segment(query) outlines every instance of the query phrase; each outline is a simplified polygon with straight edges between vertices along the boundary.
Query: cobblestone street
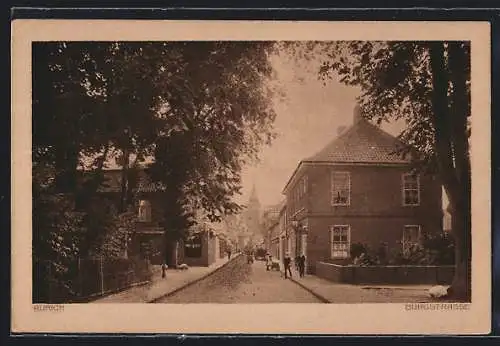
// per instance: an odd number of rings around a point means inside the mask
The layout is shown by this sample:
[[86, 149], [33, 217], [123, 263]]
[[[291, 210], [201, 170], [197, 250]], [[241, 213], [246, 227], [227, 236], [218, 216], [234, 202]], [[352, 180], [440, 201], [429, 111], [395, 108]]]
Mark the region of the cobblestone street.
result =
[[316, 297], [290, 280], [285, 280], [278, 271], [266, 271], [264, 262], [257, 261], [251, 265], [236, 261], [227, 267], [215, 273], [209, 277], [187, 288], [161, 300], [157, 301], [159, 303], [322, 303]]

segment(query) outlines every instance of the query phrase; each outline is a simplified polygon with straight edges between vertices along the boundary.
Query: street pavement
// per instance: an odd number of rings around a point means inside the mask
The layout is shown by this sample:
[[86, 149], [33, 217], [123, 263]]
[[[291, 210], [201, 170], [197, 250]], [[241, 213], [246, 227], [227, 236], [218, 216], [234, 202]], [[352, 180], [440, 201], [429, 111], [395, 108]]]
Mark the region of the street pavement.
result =
[[[153, 267], [153, 276], [152, 280], [149, 284], [133, 287], [121, 292], [117, 293], [94, 300], [90, 303], [149, 303], [165, 295], [182, 288], [194, 281], [203, 278], [228, 263], [227, 257], [218, 260], [208, 267], [192, 267], [187, 270], [177, 270], [173, 269], [167, 270], [166, 278], [162, 278], [160, 266]], [[237, 260], [237, 257], [232, 257], [231, 260]]]
[[313, 275], [307, 275], [303, 278], [299, 278], [295, 275], [292, 280], [302, 287], [313, 292], [323, 298], [326, 302], [338, 304], [345, 303], [422, 303], [433, 301], [428, 294], [428, 289], [433, 286], [425, 285], [376, 286], [344, 284], [331, 282]]
[[250, 265], [246, 263], [245, 256], [232, 258], [229, 264], [227, 258], [221, 259], [209, 267], [193, 267], [186, 271], [168, 270], [166, 279], [162, 279], [160, 270], [156, 270], [151, 283], [146, 285], [134, 287], [112, 295], [95, 300], [93, 303], [245, 303], [375, 303], [396, 303], [427, 302], [432, 301], [427, 292], [430, 286], [365, 286], [336, 283], [325, 280], [312, 275], [307, 275], [303, 278], [298, 277], [297, 272], [293, 271], [293, 279], [284, 279], [283, 273], [275, 271], [266, 271], [265, 262], [257, 261]]
[[243, 261], [235, 261], [227, 266], [208, 277], [170, 296], [164, 298], [157, 301], [157, 303], [270, 303], [322, 303], [322, 301], [295, 283], [288, 279], [284, 279], [279, 271], [266, 271], [265, 262], [257, 261], [252, 264], [248, 264]]

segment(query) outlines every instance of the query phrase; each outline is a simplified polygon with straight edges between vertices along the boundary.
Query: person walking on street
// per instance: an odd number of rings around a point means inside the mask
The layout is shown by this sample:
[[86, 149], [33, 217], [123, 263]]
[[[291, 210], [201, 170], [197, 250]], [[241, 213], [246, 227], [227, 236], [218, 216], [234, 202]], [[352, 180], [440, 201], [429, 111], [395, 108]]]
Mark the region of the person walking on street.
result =
[[271, 270], [272, 266], [272, 258], [270, 254], [266, 254], [266, 269], [267, 271]]
[[291, 268], [291, 258], [289, 253], [286, 253], [285, 257], [284, 258], [284, 265], [285, 275], [285, 279], [287, 279], [287, 272], [291, 278], [292, 277]]
[[167, 265], [164, 261], [161, 266], [162, 274], [162, 278], [165, 278], [166, 277]]
[[231, 250], [227, 250], [228, 260], [230, 260], [231, 256]]
[[253, 264], [253, 256], [252, 252], [249, 252], [247, 255], [247, 263], [249, 264]]
[[304, 254], [303, 254], [298, 258], [299, 266], [299, 275], [300, 277], [304, 277], [305, 273], [305, 261], [306, 259]]

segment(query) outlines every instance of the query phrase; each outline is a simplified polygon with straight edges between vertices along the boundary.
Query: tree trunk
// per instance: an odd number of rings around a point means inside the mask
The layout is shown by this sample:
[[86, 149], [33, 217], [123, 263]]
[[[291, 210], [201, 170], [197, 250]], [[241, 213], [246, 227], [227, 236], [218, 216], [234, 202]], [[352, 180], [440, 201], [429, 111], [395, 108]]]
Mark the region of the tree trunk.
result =
[[61, 149], [62, 153], [57, 155], [56, 164], [56, 182], [55, 184], [58, 192], [63, 193], [68, 193], [72, 194], [76, 192], [77, 183], [76, 179], [77, 175], [78, 158], [79, 152], [79, 148], [75, 145], [69, 145], [65, 148]]
[[[448, 293], [448, 298], [453, 299], [470, 301], [471, 293], [470, 269], [471, 242], [470, 207], [470, 166], [464, 118], [466, 114], [457, 109], [456, 101], [453, 108], [455, 112], [451, 114], [448, 106], [451, 102], [448, 93], [448, 84], [451, 76], [445, 66], [444, 47], [443, 42], [434, 42], [429, 45], [430, 58], [433, 88], [432, 94], [433, 124], [435, 131], [435, 142], [438, 167], [440, 176], [451, 205], [452, 227], [455, 240], [455, 273], [453, 281]], [[465, 82], [462, 76], [456, 73], [451, 77], [456, 86], [455, 92], [463, 94], [465, 89], [457, 86]], [[456, 71], [461, 60], [453, 60], [453, 70]], [[452, 96], [458, 98], [465, 96], [456, 94]]]
[[166, 239], [165, 250], [166, 248], [165, 258], [166, 264], [170, 267], [174, 268], [177, 267], [178, 263], [178, 241], [168, 237]]
[[455, 166], [455, 174], [458, 179], [458, 195], [461, 199], [455, 202], [452, 224], [456, 247], [455, 252], [456, 272], [449, 295], [455, 299], [470, 301], [471, 297], [471, 211], [470, 207], [471, 199], [471, 172], [467, 125], [467, 119], [470, 113], [470, 96], [467, 91], [466, 83], [470, 77], [469, 72], [468, 45], [457, 42], [449, 42], [448, 56], [450, 77], [453, 87], [451, 95], [451, 109], [452, 121], [450, 125], [452, 132], [452, 141], [454, 150]]
[[471, 302], [471, 232], [468, 223], [467, 211], [462, 209], [463, 210], [452, 210], [452, 230], [455, 242], [455, 272], [453, 280], [448, 292], [448, 298], [455, 300]]

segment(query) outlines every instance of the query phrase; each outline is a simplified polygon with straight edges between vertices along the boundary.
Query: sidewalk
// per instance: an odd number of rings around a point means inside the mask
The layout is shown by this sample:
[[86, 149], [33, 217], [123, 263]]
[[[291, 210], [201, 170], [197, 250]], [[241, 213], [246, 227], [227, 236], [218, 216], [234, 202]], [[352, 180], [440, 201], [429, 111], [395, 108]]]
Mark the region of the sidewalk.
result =
[[314, 275], [307, 275], [301, 279], [296, 273], [291, 273], [294, 275], [291, 280], [317, 297], [326, 303], [421, 303], [434, 301], [428, 296], [428, 289], [433, 286], [428, 285], [389, 285], [385, 286], [379, 285], [357, 285], [337, 283], [322, 279]]
[[[160, 266], [153, 267], [153, 277], [151, 282], [147, 284], [130, 288], [124, 291], [94, 300], [90, 303], [149, 303], [181, 289], [204, 278], [225, 265], [228, 261], [227, 257], [218, 260], [208, 267], [191, 267], [187, 270], [183, 270], [171, 269], [167, 270], [166, 278], [162, 278]], [[231, 261], [239, 256], [235, 253], [235, 257], [231, 257]]]

